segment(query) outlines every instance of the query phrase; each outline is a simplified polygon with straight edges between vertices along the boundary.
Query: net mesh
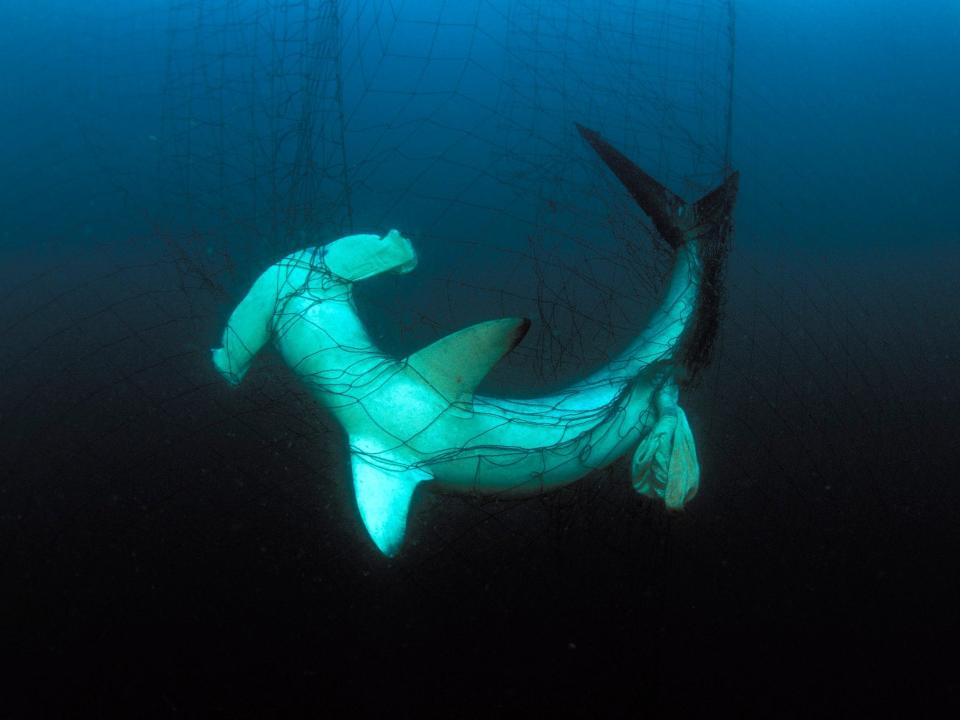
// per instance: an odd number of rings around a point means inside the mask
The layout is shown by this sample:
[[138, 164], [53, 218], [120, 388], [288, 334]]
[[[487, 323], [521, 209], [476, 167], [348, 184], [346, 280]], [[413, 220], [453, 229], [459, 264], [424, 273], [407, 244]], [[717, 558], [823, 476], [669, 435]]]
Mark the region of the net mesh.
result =
[[[129, 474], [144, 476], [116, 496], [119, 501], [211, 493], [220, 514], [252, 497], [180, 483], [161, 468], [206, 455], [201, 468], [262, 497], [294, 475], [313, 485], [321, 477], [343, 487], [337, 496], [344, 523], [354, 517], [338, 435], [274, 355], [256, 363], [242, 394], [226, 394], [210, 371], [208, 348], [215, 344], [229, 312], [264, 268], [290, 252], [354, 232], [383, 232], [397, 226], [415, 242], [420, 258], [414, 283], [385, 277], [356, 286], [361, 315], [379, 347], [400, 357], [472, 322], [498, 316], [528, 316], [534, 320], [528, 338], [493, 371], [485, 385], [505, 394], [546, 390], [599, 368], [637, 334], [652, 309], [673, 258], [658, 247], [643, 215], [577, 136], [574, 122], [590, 123], [652, 174], [686, 198], [698, 197], [721, 180], [729, 166], [732, 36], [731, 4], [724, 2], [379, 2], [207, 0], [169, 3], [165, 11], [160, 130], [155, 135], [157, 207], [145, 202], [135, 211], [150, 222], [164, 249], [161, 260], [144, 251], [146, 238], [50, 266], [43, 287], [68, 287], [34, 308], [36, 282], [13, 284], [8, 294], [11, 329], [39, 333], [35, 343], [7, 348], [12, 368], [63, 342], [78, 352], [55, 371], [38, 363], [8, 397], [15, 414], [31, 403], [64, 410], [16, 427], [18, 476], [34, 478], [51, 458], [32, 452], [38, 436], [62, 434], [81, 418], [106, 416], [57, 446], [53, 461], [66, 469], [80, 463], [109, 487], [127, 486]], [[531, 511], [555, 515], [566, 501], [558, 498], [516, 505], [461, 500], [430, 543], [440, 552], [457, 536], [471, 537], [494, 517], [517, 533]], [[601, 501], [630, 515], [619, 492]], [[63, 508], [76, 518], [78, 497], [66, 495]], [[106, 153], [100, 157], [114, 181], [119, 176]], [[87, 483], [77, 494], [104, 501]], [[109, 421], [111, 396], [124, 409]]]
[[648, 232], [615, 181], [603, 176], [574, 131], [574, 121], [589, 121], [652, 174], [681, 194], [695, 198], [718, 183], [728, 162], [731, 40], [728, 3], [451, 2], [447, 3], [208, 3], [173, 5], [165, 99], [165, 177], [177, 178], [170, 200], [192, 236], [186, 251], [206, 276], [219, 277], [224, 266], [208, 259], [243, 258], [232, 293], [286, 253], [353, 232], [382, 232], [396, 226], [415, 241], [422, 256], [410, 302], [376, 309], [383, 334], [400, 327], [420, 342], [491, 307], [540, 319], [516, 359], [549, 380], [596, 362], [644, 320], [670, 258], [652, 259]]
[[[673, 257], [656, 253], [653, 235], [615, 180], [606, 177], [582, 145], [573, 124], [585, 118], [619, 141], [624, 150], [677, 191], [698, 198], [728, 171], [732, 41], [731, 8], [726, 2], [690, 4], [470, 2], [466, 3], [206, 3], [171, 6], [164, 111], [164, 178], [177, 178], [168, 199], [189, 232], [167, 227], [184, 267], [204, 282], [226, 276], [226, 295], [235, 302], [265, 265], [300, 247], [319, 245], [352, 231], [381, 232], [395, 226], [414, 239], [421, 258], [414, 283], [358, 291], [363, 316], [379, 346], [401, 356], [460, 326], [498, 314], [534, 317], [533, 332], [488, 382], [529, 392], [594, 370], [636, 335], [650, 311]], [[716, 326], [699, 336], [702, 366]], [[716, 268], [708, 278], [708, 288], [720, 287]], [[713, 292], [711, 312], [716, 313], [721, 294]]]
[[[914, 616], [955, 613], [950, 592], [925, 595], [903, 579], [945, 577], [940, 527], [955, 527], [956, 371], [956, 272], [930, 277], [951, 261], [915, 248], [892, 270], [858, 257], [856, 283], [844, 263], [799, 250], [811, 238], [798, 226], [733, 254], [721, 349], [684, 402], [698, 439], [704, 489], [688, 514], [669, 514], [631, 492], [625, 461], [572, 487], [522, 502], [422, 495], [411, 519], [409, 555], [386, 566], [363, 536], [350, 484], [345, 440], [275, 353], [261, 355], [238, 392], [226, 387], [209, 360], [230, 311], [262, 271], [288, 253], [351, 232], [400, 229], [415, 241], [422, 261], [412, 276], [371, 279], [356, 286], [360, 314], [378, 346], [399, 357], [478, 319], [526, 315], [534, 321], [528, 336], [494, 371], [483, 391], [538, 393], [589, 373], [630, 341], [652, 309], [671, 260], [632, 201], [575, 133], [574, 121], [593, 127], [674, 191], [691, 200], [719, 183], [730, 164], [733, 2], [379, 1], [175, 0], [162, 4], [162, 63], [154, 75], [134, 75], [124, 56], [152, 42], [155, 16], [123, 3], [67, 3], [79, 29], [61, 64], [0, 87], [21, 128], [73, 107], [83, 129], [82, 171], [64, 163], [34, 175], [28, 159], [43, 147], [18, 148], [8, 187], [45, 200], [32, 216], [5, 199], [0, 264], [0, 571], [11, 627], [6, 639], [47, 693], [50, 674], [60, 667], [64, 694], [120, 706], [183, 707], [184, 687], [203, 694], [232, 674], [295, 685], [317, 705], [339, 695], [362, 708], [376, 704], [364, 680], [378, 671], [423, 701], [453, 705], [524, 678], [532, 695], [549, 686], [555, 701], [587, 710], [604, 691], [624, 708], [650, 708], [649, 686], [674, 710], [708, 665], [745, 697], [757, 698], [756, 676], [728, 659], [731, 646], [765, 661], [771, 646], [815, 645], [797, 633], [835, 623], [841, 637], [883, 602]], [[464, 652], [491, 680], [450, 676], [441, 646]], [[76, 58], [90, 62], [89, 103], [58, 72]], [[444, 683], [423, 683], [424, 669], [402, 655], [437, 656]], [[116, 134], [140, 132], [149, 151], [115, 155]], [[114, 628], [161, 627], [147, 653], [137, 633], [117, 640]], [[598, 684], [586, 687], [574, 658], [590, 649]], [[807, 648], [845, 680], [849, 654], [826, 659], [820, 646]], [[785, 168], [809, 190], [819, 192], [813, 169]], [[111, 660], [90, 661], [90, 647], [111, 650]], [[331, 647], [344, 670], [329, 681]], [[83, 188], [94, 176], [102, 181], [90, 202]], [[744, 640], [743, 628], [762, 628], [762, 640]], [[780, 666], [758, 675], [782, 682]], [[0, 23], [8, 41], [19, 25]], [[773, 112], [760, 98], [755, 116]]]

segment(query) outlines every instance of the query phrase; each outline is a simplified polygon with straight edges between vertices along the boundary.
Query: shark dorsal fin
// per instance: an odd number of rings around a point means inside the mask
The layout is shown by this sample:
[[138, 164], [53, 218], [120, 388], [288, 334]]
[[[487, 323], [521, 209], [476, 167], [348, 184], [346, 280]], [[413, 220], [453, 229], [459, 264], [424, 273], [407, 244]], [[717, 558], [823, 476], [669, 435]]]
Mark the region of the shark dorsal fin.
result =
[[498, 361], [522, 340], [530, 326], [530, 321], [525, 318], [505, 318], [476, 324], [446, 336], [408, 357], [407, 366], [444, 397], [448, 402], [467, 401], [472, 397], [476, 387]]

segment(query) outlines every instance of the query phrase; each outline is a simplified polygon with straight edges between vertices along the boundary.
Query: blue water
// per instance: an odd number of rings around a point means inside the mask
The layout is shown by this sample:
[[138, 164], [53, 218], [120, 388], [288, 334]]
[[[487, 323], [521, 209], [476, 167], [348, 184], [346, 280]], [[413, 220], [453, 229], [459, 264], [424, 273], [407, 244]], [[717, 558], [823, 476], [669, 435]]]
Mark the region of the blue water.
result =
[[[960, 5], [954, 1], [736, 2], [731, 95], [729, 18], [725, 3], [645, 3], [557, 2], [340, 2], [340, 86], [331, 80], [331, 49], [296, 36], [256, 46], [246, 10], [258, 6], [261, 33], [310, 12], [315, 33], [329, 31], [328, 3], [292, 3], [285, 16], [261, 2], [0, 0], [0, 445], [0, 578], [10, 685], [14, 718], [67, 708], [107, 715], [265, 715], [351, 704], [361, 714], [435, 707], [455, 716], [551, 706], [618, 716], [712, 709], [724, 699], [749, 712], [788, 716], [883, 709], [908, 700], [921, 713], [960, 695], [955, 673], [932, 656], [958, 638], [956, 431], [960, 418], [960, 231], [955, 217], [960, 183]], [[594, 367], [625, 342], [655, 300], [662, 260], [643, 242], [641, 255], [623, 255], [623, 237], [639, 232], [629, 201], [582, 146], [572, 123], [598, 128], [645, 167], [689, 198], [710, 188], [730, 164], [742, 173], [734, 246], [727, 265], [725, 313], [713, 365], [682, 398], [696, 435], [703, 469], [701, 493], [680, 516], [633, 496], [624, 465], [541, 501], [489, 504], [425, 494], [415, 504], [406, 554], [386, 562], [369, 546], [357, 519], [339, 430], [313, 407], [275, 355], [265, 353], [241, 390], [223, 387], [207, 361], [229, 311], [255, 275], [286, 251], [349, 231], [405, 230], [422, 251], [415, 275], [372, 281], [357, 301], [385, 349], [401, 355], [475, 320], [529, 313], [532, 333], [490, 380], [485, 393], [548, 387]], [[323, 66], [311, 133], [303, 133], [302, 95], [281, 99], [287, 79]], [[327, 141], [312, 171], [297, 165], [307, 135]]]

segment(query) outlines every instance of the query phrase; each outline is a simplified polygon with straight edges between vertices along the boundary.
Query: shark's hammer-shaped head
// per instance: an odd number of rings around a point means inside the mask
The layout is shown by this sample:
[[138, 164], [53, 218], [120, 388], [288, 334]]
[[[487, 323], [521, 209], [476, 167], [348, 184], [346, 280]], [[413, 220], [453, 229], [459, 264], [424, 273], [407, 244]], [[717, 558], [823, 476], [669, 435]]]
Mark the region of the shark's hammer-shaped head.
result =
[[345, 283], [353, 283], [383, 273], [407, 273], [414, 269], [417, 264], [417, 255], [410, 241], [393, 228], [386, 235], [364, 234], [346, 236], [324, 246], [324, 262], [331, 279]]

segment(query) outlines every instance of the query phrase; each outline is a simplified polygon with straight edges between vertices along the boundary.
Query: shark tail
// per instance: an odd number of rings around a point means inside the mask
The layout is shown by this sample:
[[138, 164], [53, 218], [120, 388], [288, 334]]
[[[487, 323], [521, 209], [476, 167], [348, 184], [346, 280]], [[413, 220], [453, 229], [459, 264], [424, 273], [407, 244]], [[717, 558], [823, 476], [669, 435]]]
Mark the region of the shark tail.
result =
[[596, 131], [576, 123], [579, 133], [591, 146], [608, 167], [618, 178], [640, 207], [651, 219], [660, 236], [675, 250], [688, 240], [705, 238], [728, 230], [738, 187], [739, 173], [733, 172], [719, 185], [694, 203], [689, 204], [639, 167], [607, 141]]
[[696, 321], [686, 341], [682, 362], [687, 370], [687, 382], [691, 382], [699, 371], [708, 364], [718, 332], [723, 296], [723, 271], [732, 233], [732, 215], [739, 184], [739, 173], [735, 171], [728, 174], [722, 183], [693, 203], [688, 203], [639, 167], [594, 130], [575, 124], [579, 133], [617, 177], [644, 212], [649, 216], [662, 239], [675, 251], [690, 241], [696, 243], [697, 255], [701, 265], [700, 285]]

